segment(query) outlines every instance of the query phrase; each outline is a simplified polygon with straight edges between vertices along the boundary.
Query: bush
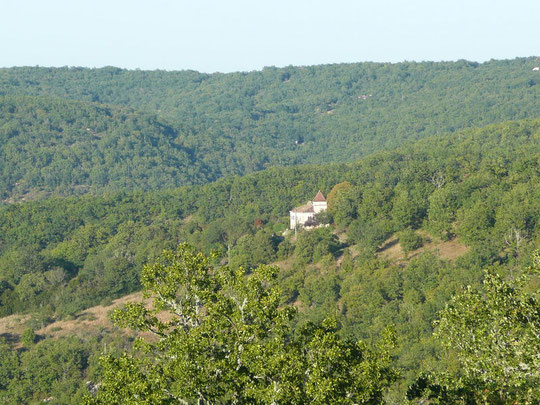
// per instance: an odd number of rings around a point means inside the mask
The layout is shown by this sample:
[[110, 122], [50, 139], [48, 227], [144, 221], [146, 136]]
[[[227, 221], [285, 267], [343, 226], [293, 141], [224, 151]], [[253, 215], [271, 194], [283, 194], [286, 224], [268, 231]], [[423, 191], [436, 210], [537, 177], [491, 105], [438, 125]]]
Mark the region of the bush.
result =
[[332, 222], [332, 218], [330, 213], [326, 210], [320, 212], [315, 215], [315, 224], [318, 225], [324, 225], [329, 224]]
[[360, 244], [369, 250], [375, 251], [391, 234], [392, 225], [391, 222], [385, 219], [375, 220], [375, 221], [366, 223], [361, 220], [356, 220], [352, 222], [348, 230], [349, 239], [355, 244]]
[[424, 238], [420, 235], [411, 229], [407, 229], [399, 233], [399, 240], [404, 257], [407, 258], [410, 252], [419, 248], [423, 246], [424, 242]]
[[21, 342], [25, 347], [29, 347], [36, 343], [38, 339], [38, 338], [33, 329], [29, 328], [26, 328], [22, 333], [20, 337]]
[[279, 245], [277, 255], [278, 259], [281, 260], [287, 259], [294, 251], [294, 247], [290, 241], [289, 239], [284, 239]]
[[296, 264], [301, 266], [310, 263], [318, 262], [321, 258], [327, 254], [331, 254], [334, 255], [340, 249], [340, 244], [338, 239], [329, 228], [319, 228], [314, 230], [304, 231], [299, 233], [295, 248]]

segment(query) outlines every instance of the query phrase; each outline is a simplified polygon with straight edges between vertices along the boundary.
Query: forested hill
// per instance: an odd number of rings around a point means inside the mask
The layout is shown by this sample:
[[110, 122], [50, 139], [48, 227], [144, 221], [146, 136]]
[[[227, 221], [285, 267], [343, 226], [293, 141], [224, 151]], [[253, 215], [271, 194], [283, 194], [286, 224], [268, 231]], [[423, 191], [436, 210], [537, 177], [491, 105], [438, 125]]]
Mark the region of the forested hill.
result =
[[[492, 61], [481, 64], [463, 61], [385, 64], [369, 63], [277, 68], [266, 68], [257, 72], [222, 74], [203, 74], [192, 71], [169, 72], [163, 71], [132, 71], [109, 67], [100, 69], [27, 67], [0, 69], [0, 95], [52, 96], [67, 99], [124, 106], [155, 114], [177, 132], [175, 142], [192, 151], [197, 163], [190, 173], [181, 174], [178, 181], [199, 182], [231, 174], [243, 174], [275, 165], [352, 161], [371, 152], [401, 145], [408, 141], [453, 132], [457, 129], [522, 118], [540, 117], [540, 73], [531, 70], [537, 62], [532, 57], [512, 60]], [[27, 116], [27, 128], [38, 133], [43, 132], [40, 117]], [[121, 137], [137, 132], [142, 136], [153, 131], [141, 123], [128, 128]], [[171, 182], [151, 182], [135, 177], [132, 186], [164, 187]], [[129, 167], [140, 177], [149, 176], [144, 165], [135, 162]], [[179, 161], [169, 160], [170, 165], [183, 172], [185, 158]], [[130, 148], [131, 142], [118, 142], [117, 153], [124, 154], [123, 148]], [[66, 172], [58, 181], [63, 184], [72, 184]], [[4, 112], [0, 118], [9, 126], [11, 117]], [[166, 142], [160, 145], [162, 152], [172, 146]], [[205, 170], [210, 175], [199, 175], [199, 170]], [[88, 104], [77, 104], [85, 109]]]
[[190, 149], [185, 147], [177, 131], [151, 114], [138, 112], [129, 108], [45, 97], [13, 96], [0, 96], [0, 198], [33, 196], [41, 191], [56, 191], [63, 194], [88, 192], [92, 190], [147, 189], [174, 187], [184, 184], [204, 183], [216, 177], [208, 174], [203, 165], [197, 160]]
[[[430, 138], [391, 152], [379, 152], [350, 164], [330, 164], [271, 169], [241, 177], [230, 177], [200, 186], [189, 186], [157, 192], [112, 192], [97, 196], [54, 198], [0, 207], [0, 284], [0, 314], [22, 311], [41, 305], [62, 313], [94, 304], [103, 298], [133, 291], [138, 286], [137, 275], [143, 262], [154, 258], [165, 247], [174, 247], [179, 241], [186, 241], [205, 251], [216, 249], [233, 258], [241, 241], [260, 244], [267, 250], [271, 234], [283, 231], [288, 223], [288, 211], [312, 197], [319, 188], [326, 194], [338, 183], [348, 182], [353, 186], [335, 206], [333, 215], [336, 226], [347, 232], [351, 242], [369, 250], [375, 248], [394, 232], [425, 226], [435, 235], [448, 239], [458, 234], [474, 247], [471, 260], [487, 264], [500, 259], [498, 254], [505, 246], [505, 235], [514, 228], [522, 229], [523, 241], [538, 243], [540, 216], [539, 162], [540, 150], [540, 120], [507, 123], [457, 133], [441, 139]], [[12, 296], [22, 281], [34, 283], [52, 271], [63, 274], [58, 285], [41, 281], [32, 299], [17, 299]], [[27, 294], [28, 288], [21, 288], [20, 293]]]
[[[8, 332], [9, 343], [0, 342], [0, 395], [8, 404], [39, 403], [52, 396], [61, 404], [82, 403], [75, 395], [89, 392], [85, 381], [96, 381], [102, 372], [96, 364], [98, 354], [116, 347], [128, 347], [129, 343], [101, 326], [91, 333], [74, 329], [67, 331], [72, 337], [53, 340], [40, 328], [57, 319], [83, 318], [82, 309], [140, 289], [139, 274], [144, 263], [153, 262], [165, 248], [173, 248], [184, 241], [203, 251], [216, 250], [221, 262], [250, 269], [262, 263], [279, 263], [279, 281], [284, 303], [299, 308], [298, 325], [333, 315], [340, 321], [343, 335], [376, 341], [387, 325], [395, 325], [399, 342], [394, 363], [404, 376], [390, 403], [403, 403], [405, 389], [423, 372], [442, 370], [449, 373], [459, 369], [454, 357], [446, 358], [438, 340], [432, 336], [433, 322], [452, 297], [467, 285], [479, 287], [484, 267], [513, 279], [528, 267], [533, 250], [540, 248], [540, 119], [498, 124], [425, 139], [392, 151], [381, 151], [351, 163], [274, 168], [244, 176], [228, 177], [211, 183], [158, 191], [114, 192], [63, 198], [55, 197], [0, 207], [0, 316], [25, 314], [30, 338], [27, 351], [16, 352], [16, 344], [25, 332]], [[319, 188], [329, 197], [328, 226], [309, 231], [283, 233], [288, 224], [288, 210], [312, 198]], [[436, 250], [445, 244], [460, 247], [459, 256], [445, 257]], [[385, 255], [391, 243], [399, 243], [403, 253], [393, 258]], [[42, 337], [37, 344], [33, 329]], [[436, 248], [424, 250], [423, 243]], [[56, 330], [66, 326], [49, 325]]]

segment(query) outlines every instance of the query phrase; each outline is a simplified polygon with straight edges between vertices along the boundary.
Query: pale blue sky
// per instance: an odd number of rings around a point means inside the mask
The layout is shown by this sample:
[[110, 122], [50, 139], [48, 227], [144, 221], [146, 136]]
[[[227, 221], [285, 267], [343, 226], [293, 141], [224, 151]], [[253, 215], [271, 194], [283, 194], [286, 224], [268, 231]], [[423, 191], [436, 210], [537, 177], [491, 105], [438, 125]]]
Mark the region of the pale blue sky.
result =
[[330, 63], [373, 61], [384, 62], [467, 59], [478, 61], [540, 55], [540, 0], [368, 0], [267, 0], [199, 0], [195, 1], [175, 0], [0, 0], [0, 66], [77, 66], [98, 67], [110, 65], [128, 68], [177, 70], [192, 69], [207, 72], [249, 71], [268, 66], [305, 65]]

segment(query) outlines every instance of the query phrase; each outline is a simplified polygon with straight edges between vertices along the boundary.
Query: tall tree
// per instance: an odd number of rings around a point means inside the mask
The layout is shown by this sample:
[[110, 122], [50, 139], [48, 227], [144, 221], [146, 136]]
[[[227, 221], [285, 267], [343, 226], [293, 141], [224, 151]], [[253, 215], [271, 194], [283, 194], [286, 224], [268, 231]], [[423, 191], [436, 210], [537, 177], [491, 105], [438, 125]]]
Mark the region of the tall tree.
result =
[[242, 270], [212, 265], [211, 259], [182, 244], [176, 252], [166, 251], [155, 264], [144, 266], [141, 278], [146, 297], [153, 296], [153, 309], [147, 309], [143, 303], [129, 304], [112, 315], [116, 324], [154, 333], [158, 339], [148, 340], [138, 339], [138, 353], [125, 354], [121, 357], [106, 356], [102, 357], [103, 381], [96, 395], [87, 398], [87, 404], [149, 404], [190, 403], [207, 404], [221, 402], [241, 404], [273, 404], [381, 403], [384, 390], [396, 379], [396, 373], [390, 366], [389, 351], [395, 339], [390, 330], [374, 351], [361, 342], [341, 339], [335, 321], [327, 320], [320, 325], [308, 324], [293, 335], [289, 324], [295, 313], [293, 307], [281, 305], [282, 296], [275, 284], [276, 268], [262, 265], [248, 275]]
[[435, 375], [421, 377], [409, 390], [408, 398], [423, 397], [436, 398], [444, 403], [489, 404], [540, 404], [540, 298], [538, 291], [538, 277], [540, 273], [540, 251], [533, 254], [533, 265], [521, 276], [514, 280], [506, 280], [491, 271], [486, 271], [482, 290], [478, 291], [468, 287], [464, 293], [453, 298], [442, 312], [435, 334], [452, 353], [457, 356], [460, 363], [460, 372]]

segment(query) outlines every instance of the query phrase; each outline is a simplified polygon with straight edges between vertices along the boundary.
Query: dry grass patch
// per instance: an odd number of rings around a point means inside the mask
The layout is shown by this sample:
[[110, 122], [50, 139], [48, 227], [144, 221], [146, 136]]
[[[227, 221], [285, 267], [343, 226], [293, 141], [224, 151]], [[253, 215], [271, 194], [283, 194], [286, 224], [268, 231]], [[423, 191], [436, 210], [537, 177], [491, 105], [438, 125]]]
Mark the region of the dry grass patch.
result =
[[396, 235], [388, 239], [378, 250], [378, 255], [383, 258], [395, 263], [402, 263], [402, 264], [424, 252], [430, 252], [446, 260], [454, 260], [468, 252], [469, 248], [460, 242], [458, 238], [447, 241], [443, 241], [424, 232], [420, 231], [419, 233], [424, 237], [425, 241], [422, 247], [409, 253], [408, 258], [404, 260], [402, 248]]
[[[68, 319], [55, 321], [42, 328], [34, 331], [36, 334], [48, 338], [56, 338], [64, 336], [87, 336], [101, 333], [105, 330], [110, 330], [114, 327], [108, 318], [108, 313], [112, 310], [121, 306], [129, 302], [137, 302], [142, 300], [142, 293], [139, 292], [130, 294], [115, 300], [109, 305], [104, 306], [100, 305], [89, 308], [77, 315], [75, 319]], [[21, 333], [28, 328], [27, 324], [31, 319], [31, 315], [23, 315], [15, 314], [0, 319], [0, 336], [12, 341], [17, 342]]]
[[89, 308], [77, 315], [76, 319], [68, 320], [62, 320], [54, 322], [41, 329], [35, 331], [37, 334], [52, 338], [70, 335], [87, 335], [99, 331], [112, 328], [113, 326], [108, 317], [110, 311], [123, 305], [130, 302], [137, 302], [142, 300], [142, 293], [139, 292], [130, 294], [115, 300], [109, 305], [104, 306], [100, 305]]

